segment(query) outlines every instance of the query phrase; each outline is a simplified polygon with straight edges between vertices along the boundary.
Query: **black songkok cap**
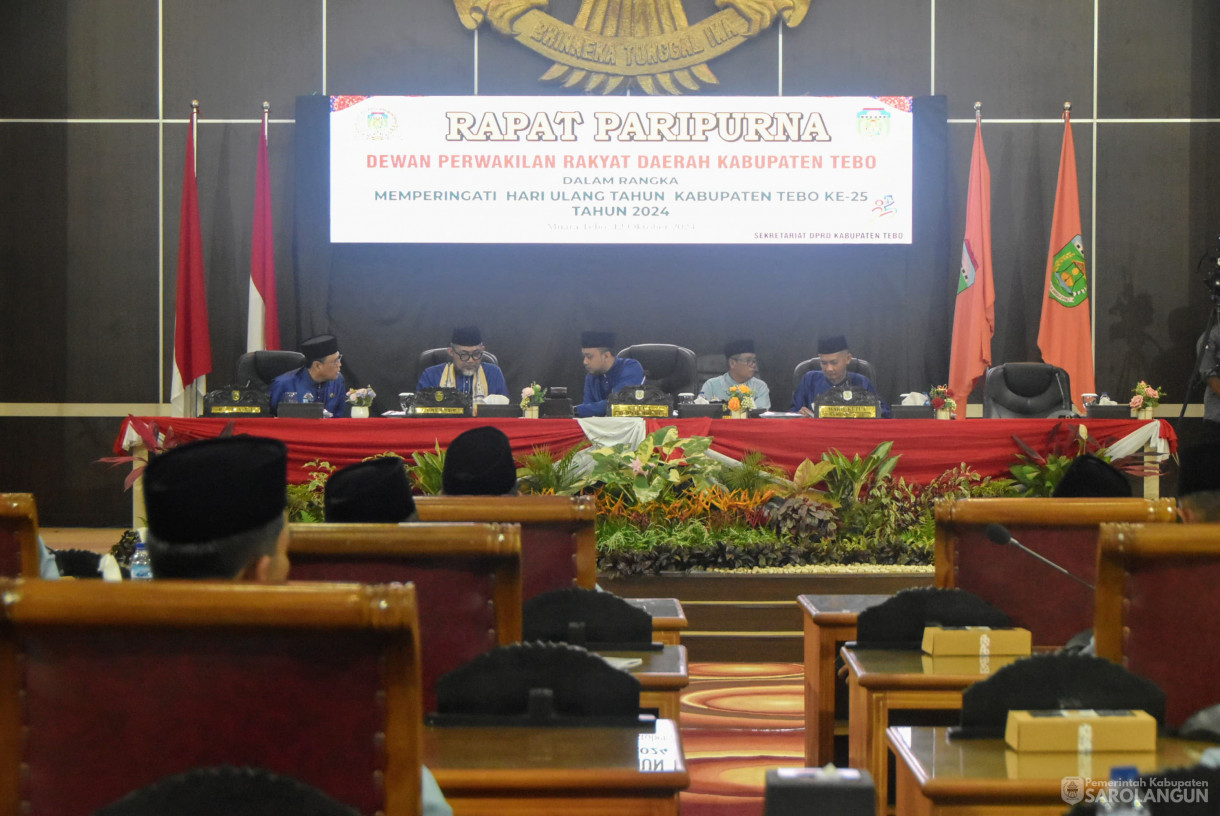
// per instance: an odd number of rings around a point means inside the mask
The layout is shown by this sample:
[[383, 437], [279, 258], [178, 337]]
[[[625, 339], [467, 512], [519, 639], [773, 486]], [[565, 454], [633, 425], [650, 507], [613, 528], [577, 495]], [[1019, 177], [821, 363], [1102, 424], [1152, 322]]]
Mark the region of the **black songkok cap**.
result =
[[849, 349], [845, 336], [841, 335], [826, 335], [819, 337], [817, 347], [817, 354], [835, 354]]
[[1179, 453], [1178, 497], [1183, 497], [1196, 492], [1220, 490], [1220, 442], [1211, 442], [1182, 449]]
[[200, 543], [227, 537], [264, 525], [283, 512], [287, 502], [286, 485], [287, 446], [278, 440], [246, 436], [238, 436], [193, 442], [154, 457], [144, 472], [144, 489], [149, 531], [157, 538], [170, 543]]
[[399, 523], [407, 520], [415, 510], [410, 483], [403, 459], [392, 456], [384, 456], [357, 463], [334, 472], [326, 482], [324, 503], [326, 522], [375, 523]]
[[456, 437], [447, 449], [442, 477], [443, 492], [448, 495], [502, 495], [511, 492], [516, 484], [516, 468], [508, 437], [497, 428], [486, 426], [469, 430]]
[[615, 344], [616, 338], [614, 332], [598, 331], [586, 331], [581, 333], [581, 348], [604, 348], [611, 349]]
[[1131, 497], [1131, 488], [1124, 475], [1110, 463], [1090, 454], [1085, 454], [1075, 458], [1066, 470], [1052, 493], [1053, 497], [1067, 498], [1078, 497], [1094, 497], [1098, 498]]
[[323, 359], [337, 352], [338, 348], [337, 339], [332, 335], [319, 335], [304, 341], [301, 345], [301, 351], [309, 363]]
[[731, 357], [747, 353], [755, 353], [754, 343], [752, 339], [740, 339], [725, 343], [724, 352], [726, 357]]
[[451, 344], [462, 346], [477, 346], [483, 343], [480, 329], [476, 326], [455, 327], [451, 336]]

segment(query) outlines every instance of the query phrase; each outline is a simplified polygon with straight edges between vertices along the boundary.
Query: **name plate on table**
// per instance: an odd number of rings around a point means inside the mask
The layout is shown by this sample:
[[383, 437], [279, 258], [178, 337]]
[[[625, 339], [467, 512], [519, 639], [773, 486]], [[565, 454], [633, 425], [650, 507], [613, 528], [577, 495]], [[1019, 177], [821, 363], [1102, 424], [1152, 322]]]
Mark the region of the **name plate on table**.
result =
[[611, 405], [610, 417], [653, 417], [668, 418], [670, 413], [670, 406], [661, 404], [620, 404]]
[[414, 406], [409, 415], [413, 416], [466, 416], [466, 409], [461, 407], [444, 407]]
[[616, 391], [609, 399], [610, 417], [645, 417], [668, 418], [672, 409], [672, 397], [656, 386], [647, 384], [633, 386], [626, 386]]
[[235, 415], [256, 416], [270, 416], [270, 400], [267, 392], [251, 388], [225, 388], [209, 391], [204, 398], [203, 416]]
[[818, 405], [816, 415], [820, 418], [877, 418], [877, 405]]
[[815, 415], [820, 418], [877, 418], [879, 402], [876, 395], [869, 391], [847, 388], [832, 388], [817, 397], [815, 404]]
[[431, 416], [435, 417], [454, 416], [468, 416], [470, 411], [470, 396], [453, 388], [438, 388], [425, 389], [417, 392], [408, 416]]

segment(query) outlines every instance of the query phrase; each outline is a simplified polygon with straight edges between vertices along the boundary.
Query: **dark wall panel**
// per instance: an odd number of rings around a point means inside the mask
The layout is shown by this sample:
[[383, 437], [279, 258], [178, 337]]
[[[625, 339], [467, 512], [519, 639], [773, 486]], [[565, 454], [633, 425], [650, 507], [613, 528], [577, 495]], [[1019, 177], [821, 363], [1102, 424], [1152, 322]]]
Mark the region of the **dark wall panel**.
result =
[[327, 94], [407, 94], [460, 95], [473, 93], [473, 34], [460, 23], [453, 2], [402, 2], [398, 0], [356, 0], [328, 4], [327, 37]]
[[63, 402], [156, 402], [158, 278], [157, 257], [157, 126], [149, 124], [101, 124], [67, 127], [67, 255], [65, 267], [67, 334], [67, 387]]
[[1194, 358], [1195, 341], [1205, 328], [1208, 312], [1202, 277], [1195, 269], [1199, 254], [1207, 246], [1190, 231], [1189, 200], [1176, 192], [1190, 187], [1190, 128], [1185, 125], [1109, 125], [1099, 131], [1099, 157], [1105, 171], [1099, 178], [1099, 213], [1098, 242], [1105, 249], [1098, 262], [1105, 276], [1098, 283], [1096, 346], [1098, 350], [1098, 389], [1124, 393], [1139, 379], [1150, 377], [1169, 390], [1169, 401], [1180, 402]]
[[157, 4], [149, 0], [4, 0], [0, 9], [0, 118], [148, 118], [157, 116]]
[[262, 101], [270, 101], [273, 118], [289, 118], [296, 96], [322, 91], [322, 4], [297, 0], [207, 0], [164, 0], [165, 76], [164, 97], [166, 118], [189, 118], [191, 99], [200, 100], [202, 115], [210, 119], [251, 119], [260, 117]]
[[893, 3], [876, 0], [814, 0], [805, 19], [798, 28], [784, 31], [784, 94], [835, 95], [922, 95], [930, 93], [930, 7], [928, 3]]
[[0, 341], [9, 352], [0, 356], [0, 401], [58, 401], [66, 392], [67, 307], [67, 177], [65, 173], [68, 134], [65, 126], [45, 124], [11, 124], [0, 128], [0, 156], [5, 157], [6, 169], [0, 173], [0, 201], [4, 201], [4, 215], [0, 219], [0, 291], [6, 314], [0, 322]]
[[938, 0], [936, 7], [936, 91], [950, 97], [950, 118], [973, 118], [973, 102], [982, 100], [986, 117], [996, 118], [1052, 118], [1060, 114], [1064, 100], [1073, 102], [1073, 114], [1079, 118], [1092, 117], [1092, 78], [1093, 0], [1021, 0], [1015, 3], [998, 0]]
[[128, 526], [131, 521], [131, 496], [123, 490], [123, 480], [130, 469], [125, 466], [112, 468], [95, 460], [109, 455], [119, 424], [118, 418], [24, 418], [0, 417], [0, 481], [0, 492], [27, 492], [35, 494], [41, 526]]
[[1156, 117], [1160, 118], [1215, 117], [1220, 113], [1214, 94], [1215, 78], [1207, 81], [1208, 69], [1217, 66], [1214, 33], [1218, 13], [1216, 3], [1211, 0], [1191, 0], [1187, 2], [1149, 3], [1138, 0], [1114, 0], [1106, 3], [1100, 22], [1098, 68], [1100, 113], [1109, 117]]

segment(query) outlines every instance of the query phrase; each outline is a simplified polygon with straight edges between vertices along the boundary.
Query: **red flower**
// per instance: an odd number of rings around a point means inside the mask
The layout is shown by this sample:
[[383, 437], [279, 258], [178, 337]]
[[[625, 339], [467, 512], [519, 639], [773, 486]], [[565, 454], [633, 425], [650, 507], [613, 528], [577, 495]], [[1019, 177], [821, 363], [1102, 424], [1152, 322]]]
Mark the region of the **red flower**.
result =
[[934, 408], [938, 410], [944, 408], [945, 404], [945, 399], [939, 396], [932, 398], [931, 403]]

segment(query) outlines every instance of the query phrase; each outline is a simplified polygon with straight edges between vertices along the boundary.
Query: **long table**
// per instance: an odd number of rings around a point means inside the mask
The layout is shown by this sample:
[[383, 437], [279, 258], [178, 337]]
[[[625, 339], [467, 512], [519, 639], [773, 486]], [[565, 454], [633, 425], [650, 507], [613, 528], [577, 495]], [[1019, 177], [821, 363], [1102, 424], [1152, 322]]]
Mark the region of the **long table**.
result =
[[491, 424], [507, 434], [515, 455], [522, 456], [543, 445], [558, 454], [590, 438], [599, 444], [635, 440], [665, 425], [676, 426], [681, 436], [712, 436], [712, 450], [739, 461], [748, 451], [759, 451], [790, 473], [806, 458], [817, 460], [832, 448], [849, 455], [866, 455], [882, 441], [894, 442], [890, 455], [901, 455], [893, 476], [924, 484], [963, 462], [983, 476], [1004, 477], [1020, 451], [1017, 438], [1039, 453], [1072, 448], [1081, 428], [1105, 446], [1126, 439], [1124, 446], [1134, 452], [1150, 441], [1170, 451], [1176, 447], [1176, 435], [1166, 420], [1006, 419], [926, 420], [794, 419], [632, 419], [628, 418], [556, 419], [407, 418], [331, 419], [128, 417], [122, 424], [114, 444], [116, 454], [140, 444], [132, 423], [155, 423], [161, 432], [171, 427], [178, 438], [197, 439], [217, 437], [231, 424], [233, 433], [273, 437], [284, 441], [289, 447], [289, 480], [294, 483], [308, 481], [303, 465], [312, 460], [324, 460], [338, 468], [390, 450], [408, 458], [412, 453], [447, 446], [460, 432]]

